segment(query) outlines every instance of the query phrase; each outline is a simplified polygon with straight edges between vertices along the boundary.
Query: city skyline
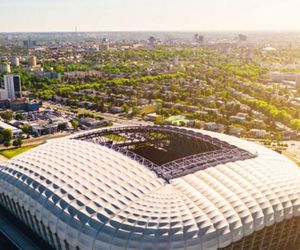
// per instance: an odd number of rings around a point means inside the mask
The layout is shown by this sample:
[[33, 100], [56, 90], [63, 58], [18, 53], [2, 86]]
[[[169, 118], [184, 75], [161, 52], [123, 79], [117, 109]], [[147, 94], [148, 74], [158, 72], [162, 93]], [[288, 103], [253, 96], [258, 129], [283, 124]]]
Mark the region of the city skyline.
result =
[[70, 1], [47, 0], [43, 1], [31, 0], [24, 1], [16, 0], [5, 0], [0, 2], [0, 8], [4, 10], [0, 16], [0, 20], [3, 25], [0, 25], [0, 32], [38, 32], [75, 31], [75, 26], [80, 31], [199, 31], [222, 31], [243, 30], [247, 31], [256, 30], [284, 31], [299, 30], [300, 24], [297, 11], [300, 3], [295, 0], [289, 0], [285, 1], [273, 0], [262, 1], [254, 0], [247, 1], [229, 0], [213, 0], [209, 2], [193, 0], [174, 0], [171, 5], [169, 1], [147, 0], [140, 1], [136, 0], [115, 0], [111, 1], [105, 0], [101, 1], [89, 0], [83, 2], [78, 0]]

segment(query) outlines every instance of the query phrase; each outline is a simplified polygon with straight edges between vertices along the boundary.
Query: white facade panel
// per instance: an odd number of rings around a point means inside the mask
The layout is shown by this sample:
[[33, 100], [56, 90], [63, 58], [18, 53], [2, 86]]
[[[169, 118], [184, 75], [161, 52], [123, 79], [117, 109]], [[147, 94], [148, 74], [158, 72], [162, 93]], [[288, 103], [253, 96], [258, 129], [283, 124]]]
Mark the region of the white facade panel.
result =
[[296, 165], [281, 155], [258, 145], [225, 135], [204, 131], [200, 132], [227, 142], [257, 155], [256, 158], [223, 164], [172, 180], [168, 183], [141, 164], [109, 148], [87, 142], [67, 138], [53, 141], [34, 149], [7, 162], [0, 169], [0, 192], [17, 202], [58, 236], [60, 242], [67, 241], [71, 249], [78, 247], [84, 249], [181, 249], [214, 250], [226, 246], [275, 223], [300, 215], [300, 170]]

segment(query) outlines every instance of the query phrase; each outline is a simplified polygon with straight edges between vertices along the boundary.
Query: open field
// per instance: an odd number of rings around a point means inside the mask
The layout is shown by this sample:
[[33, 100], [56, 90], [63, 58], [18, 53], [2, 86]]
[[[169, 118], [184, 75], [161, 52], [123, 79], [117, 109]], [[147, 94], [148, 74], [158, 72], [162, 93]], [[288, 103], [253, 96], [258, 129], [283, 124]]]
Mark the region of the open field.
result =
[[37, 146], [38, 145], [31, 145], [22, 147], [19, 148], [11, 149], [0, 151], [0, 154], [5, 157], [9, 159], [10, 159], [20, 154], [30, 150], [31, 149]]

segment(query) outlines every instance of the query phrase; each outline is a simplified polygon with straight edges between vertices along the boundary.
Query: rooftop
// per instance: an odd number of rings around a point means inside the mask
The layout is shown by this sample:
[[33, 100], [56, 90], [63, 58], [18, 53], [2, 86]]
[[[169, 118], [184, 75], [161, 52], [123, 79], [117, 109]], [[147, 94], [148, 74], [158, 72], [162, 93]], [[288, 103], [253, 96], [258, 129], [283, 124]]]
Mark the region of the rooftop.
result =
[[[300, 217], [300, 174], [298, 166], [283, 156], [258, 144], [223, 134], [203, 130], [167, 127], [141, 127], [126, 127], [104, 128], [50, 141], [17, 157], [4, 163], [0, 168], [0, 185], [3, 195], [0, 195], [0, 204], [22, 221], [37, 234], [56, 249], [106, 249], [119, 248], [126, 245], [132, 249], [141, 249], [142, 245], [150, 249], [170, 249], [170, 242], [176, 242], [173, 248], [192, 249], [222, 249], [232, 244], [236, 245], [242, 240], [258, 236], [257, 232], [269, 232], [272, 225], [283, 222], [292, 230], [290, 218]], [[128, 147], [121, 147], [117, 145], [126, 143], [131, 135], [139, 141], [153, 134], [161, 134], [173, 141], [177, 133], [184, 152], [186, 143], [204, 140], [214, 149], [203, 153], [216, 152], [214, 146], [218, 149], [245, 150], [240, 152], [252, 153], [256, 158], [244, 160], [230, 161], [226, 164], [209, 165], [203, 171], [199, 160], [200, 171], [167, 181], [159, 177], [149, 163], [159, 167], [164, 165], [156, 164], [137, 153], [133, 144]], [[117, 147], [102, 144], [109, 141]], [[179, 165], [187, 169], [187, 164]]]
[[11, 125], [0, 120], [0, 127], [3, 129], [9, 129], [13, 131], [13, 132], [16, 131], [20, 131], [21, 133], [21, 130]]

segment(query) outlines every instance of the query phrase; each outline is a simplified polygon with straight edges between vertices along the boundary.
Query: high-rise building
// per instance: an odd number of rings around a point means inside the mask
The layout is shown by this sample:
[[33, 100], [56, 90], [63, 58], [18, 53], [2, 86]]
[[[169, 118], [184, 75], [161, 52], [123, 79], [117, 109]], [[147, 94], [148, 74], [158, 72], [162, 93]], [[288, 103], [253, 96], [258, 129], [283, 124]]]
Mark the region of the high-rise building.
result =
[[197, 41], [198, 39], [199, 34], [194, 34], [194, 40]]
[[296, 89], [298, 94], [300, 94], [300, 74], [296, 74]]
[[204, 41], [204, 36], [203, 35], [199, 35], [198, 37], [198, 41], [199, 43], [203, 43]]
[[0, 66], [0, 72], [9, 73], [11, 72], [11, 68], [9, 64], [5, 62], [6, 63], [1, 63]]
[[37, 44], [35, 40], [29, 40], [31, 39], [27, 40], [24, 40], [23, 43], [23, 47], [26, 47], [27, 48], [36, 46]]
[[21, 79], [19, 75], [5, 75], [4, 78], [4, 90], [6, 91], [8, 99], [13, 100], [17, 98], [21, 98], [22, 97], [21, 90]]
[[152, 44], [156, 43], [157, 41], [155, 37], [154, 36], [150, 36], [148, 40], [149, 43]]
[[194, 37], [194, 41], [197, 43], [201, 43], [201, 45], [204, 41], [204, 36], [203, 35], [195, 34]]
[[11, 59], [11, 63], [14, 67], [18, 67], [20, 64], [20, 62], [19, 57], [12, 57]]
[[238, 37], [239, 42], [246, 42], [247, 40], [247, 36], [242, 34], [239, 34]]
[[173, 65], [178, 66], [179, 64], [179, 57], [178, 56], [174, 56], [173, 59]]
[[29, 66], [32, 67], [36, 67], [37, 65], [37, 60], [36, 56], [31, 56], [29, 59]]
[[8, 100], [7, 91], [4, 89], [0, 89], [0, 98], [1, 102], [3, 100]]

